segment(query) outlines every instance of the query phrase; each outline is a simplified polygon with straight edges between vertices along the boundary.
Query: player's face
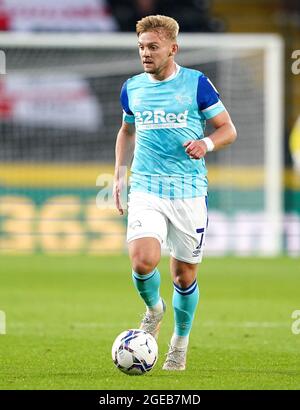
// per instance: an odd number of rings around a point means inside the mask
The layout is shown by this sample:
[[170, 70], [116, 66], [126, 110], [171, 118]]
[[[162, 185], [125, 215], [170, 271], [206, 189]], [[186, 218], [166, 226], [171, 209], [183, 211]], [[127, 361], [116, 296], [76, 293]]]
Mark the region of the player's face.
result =
[[140, 58], [145, 72], [151, 74], [158, 75], [165, 70], [166, 70], [169, 65], [173, 63], [173, 58], [177, 51], [177, 44], [172, 41], [164, 36], [163, 33], [158, 34], [158, 32], [151, 31], [140, 34], [138, 42]]

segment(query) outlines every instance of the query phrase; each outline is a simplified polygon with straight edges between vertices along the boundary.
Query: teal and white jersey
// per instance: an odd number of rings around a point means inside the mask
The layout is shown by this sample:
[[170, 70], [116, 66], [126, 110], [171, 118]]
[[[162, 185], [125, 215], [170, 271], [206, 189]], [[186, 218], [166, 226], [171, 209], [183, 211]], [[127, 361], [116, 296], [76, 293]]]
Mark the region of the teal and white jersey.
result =
[[121, 102], [123, 109], [123, 120], [128, 123], [134, 123], [136, 128], [136, 142], [133, 162], [131, 169], [131, 191], [139, 191], [151, 193], [164, 198], [186, 198], [202, 196], [207, 194], [207, 171], [204, 158], [198, 160], [189, 158], [183, 146], [185, 141], [203, 139], [206, 121], [225, 110], [218, 93], [208, 78], [199, 71], [178, 66], [173, 75], [162, 81], [155, 81], [150, 74], [144, 73], [135, 76], [127, 80], [123, 85], [121, 93]]

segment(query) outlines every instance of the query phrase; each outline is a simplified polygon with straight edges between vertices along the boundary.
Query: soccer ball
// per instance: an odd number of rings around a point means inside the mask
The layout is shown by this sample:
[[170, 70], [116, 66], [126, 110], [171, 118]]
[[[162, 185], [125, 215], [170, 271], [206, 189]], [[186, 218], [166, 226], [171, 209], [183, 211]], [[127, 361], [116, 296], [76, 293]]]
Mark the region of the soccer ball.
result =
[[155, 338], [150, 334], [140, 329], [129, 329], [122, 332], [115, 340], [112, 347], [112, 359], [117, 368], [123, 372], [130, 375], [141, 375], [151, 370], [154, 366], [158, 357], [158, 347]]

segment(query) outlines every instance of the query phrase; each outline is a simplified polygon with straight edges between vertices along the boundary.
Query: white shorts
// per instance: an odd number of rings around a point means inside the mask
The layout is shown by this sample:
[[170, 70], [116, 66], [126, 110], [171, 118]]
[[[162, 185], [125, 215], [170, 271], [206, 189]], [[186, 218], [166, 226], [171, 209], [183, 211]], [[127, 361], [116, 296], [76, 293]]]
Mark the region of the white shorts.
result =
[[173, 257], [181, 261], [187, 262], [192, 264], [201, 262], [205, 240], [207, 225], [207, 205], [205, 196], [185, 199], [176, 199], [160, 198], [152, 194], [141, 192], [133, 192], [129, 193], [128, 212], [127, 242], [144, 237], [153, 237], [158, 239], [162, 246], [167, 247]]

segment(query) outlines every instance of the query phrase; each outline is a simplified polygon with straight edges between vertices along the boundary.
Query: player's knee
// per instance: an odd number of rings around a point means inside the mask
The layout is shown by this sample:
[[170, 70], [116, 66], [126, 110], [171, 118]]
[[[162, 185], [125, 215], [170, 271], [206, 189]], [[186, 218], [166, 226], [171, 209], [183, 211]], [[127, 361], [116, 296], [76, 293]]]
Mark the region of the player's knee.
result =
[[149, 255], [141, 254], [137, 254], [132, 256], [132, 267], [135, 272], [139, 274], [147, 274], [153, 271], [159, 262], [155, 260], [155, 259], [148, 256]]
[[190, 284], [188, 280], [180, 276], [176, 276], [174, 280], [174, 283], [178, 286], [183, 289], [187, 288]]
[[180, 270], [173, 275], [173, 280], [176, 285], [183, 289], [187, 288], [195, 281], [195, 277], [196, 278], [194, 273], [189, 271], [184, 271]]

